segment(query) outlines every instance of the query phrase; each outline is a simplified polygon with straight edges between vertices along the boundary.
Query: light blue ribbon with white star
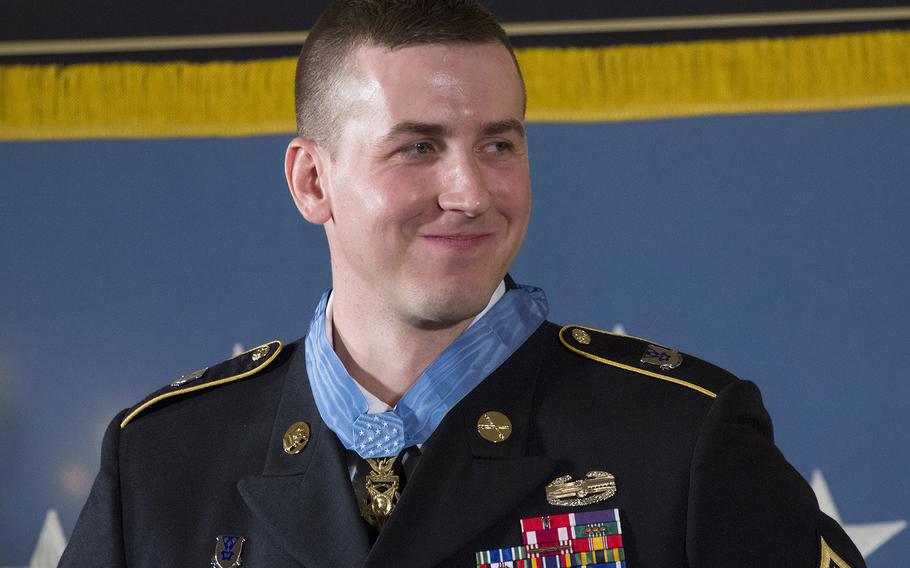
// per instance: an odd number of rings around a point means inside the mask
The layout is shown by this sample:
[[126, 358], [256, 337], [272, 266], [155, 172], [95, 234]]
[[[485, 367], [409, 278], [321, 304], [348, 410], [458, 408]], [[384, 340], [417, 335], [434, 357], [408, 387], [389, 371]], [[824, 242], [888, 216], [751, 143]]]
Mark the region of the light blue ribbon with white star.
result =
[[394, 456], [407, 447], [425, 442], [452, 407], [495, 370], [524, 343], [546, 318], [549, 307], [544, 292], [539, 288], [521, 286], [510, 290], [482, 317], [462, 333], [416, 381], [399, 402], [393, 411], [369, 414], [367, 401], [329, 343], [326, 333], [326, 308], [331, 289], [324, 293], [316, 309], [305, 342], [307, 372], [316, 404], [322, 419], [346, 447], [365, 458]]

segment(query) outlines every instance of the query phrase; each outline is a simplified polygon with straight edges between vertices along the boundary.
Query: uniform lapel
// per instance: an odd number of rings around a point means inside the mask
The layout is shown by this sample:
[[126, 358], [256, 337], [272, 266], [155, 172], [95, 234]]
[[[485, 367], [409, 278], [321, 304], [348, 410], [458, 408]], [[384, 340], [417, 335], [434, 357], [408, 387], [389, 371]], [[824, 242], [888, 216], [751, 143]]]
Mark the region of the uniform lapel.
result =
[[[287, 368], [288, 372], [270, 440], [270, 447], [262, 475], [246, 477], [238, 482], [238, 490], [256, 518], [262, 523], [287, 552], [305, 566], [358, 566], [363, 563], [369, 548], [367, 534], [356, 504], [348, 472], [345, 452], [335, 436], [325, 425], [318, 413], [307, 379], [303, 341], [296, 343]], [[293, 422], [305, 420], [311, 428], [311, 440], [299, 454], [289, 455], [284, 452], [282, 440], [285, 432]]]
[[[484, 529], [515, 509], [532, 490], [540, 489], [551, 477], [556, 463], [549, 457], [528, 455], [528, 438], [531, 422], [533, 397], [550, 326], [544, 324], [498, 369], [452, 409], [423, 448], [423, 454], [393, 514], [382, 530], [367, 559], [365, 566], [427, 567], [436, 565], [457, 552]], [[497, 445], [483, 440], [477, 432], [477, 421], [482, 413], [495, 409], [507, 415], [512, 423], [512, 436]]]

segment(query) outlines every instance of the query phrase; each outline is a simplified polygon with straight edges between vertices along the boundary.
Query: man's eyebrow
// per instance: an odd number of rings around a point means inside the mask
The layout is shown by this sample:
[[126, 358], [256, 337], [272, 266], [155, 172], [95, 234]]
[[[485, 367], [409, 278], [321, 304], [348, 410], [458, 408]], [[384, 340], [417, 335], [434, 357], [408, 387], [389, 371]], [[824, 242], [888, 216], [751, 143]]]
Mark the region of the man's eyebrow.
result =
[[516, 132], [520, 137], [525, 138], [525, 130], [523, 124], [519, 121], [515, 119], [507, 119], [505, 120], [497, 121], [484, 124], [482, 130], [483, 135], [488, 136], [502, 134], [512, 131]]
[[[433, 123], [413, 122], [408, 121], [395, 124], [384, 138], [388, 140], [403, 134], [414, 134], [424, 136], [440, 138], [451, 135], [451, 130], [444, 125]], [[525, 131], [523, 124], [518, 119], [506, 119], [503, 120], [485, 123], [482, 127], [481, 134], [487, 136], [502, 134], [509, 132], [514, 132], [524, 139]]]
[[402, 134], [414, 134], [431, 137], [444, 137], [451, 133], [448, 128], [440, 124], [413, 122], [400, 122], [394, 126], [384, 138], [390, 139]]

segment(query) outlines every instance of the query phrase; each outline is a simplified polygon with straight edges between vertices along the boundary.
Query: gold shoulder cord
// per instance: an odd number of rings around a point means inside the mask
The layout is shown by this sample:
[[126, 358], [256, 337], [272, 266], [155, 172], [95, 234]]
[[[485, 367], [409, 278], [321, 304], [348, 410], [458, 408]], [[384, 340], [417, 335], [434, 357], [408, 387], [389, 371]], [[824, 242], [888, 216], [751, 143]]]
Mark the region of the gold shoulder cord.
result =
[[[283, 348], [282, 342], [276, 340], [252, 349], [238, 356], [250, 354], [253, 362], [258, 364], [238, 374], [199, 384], [166, 392], [146, 401], [131, 411], [122, 421], [120, 425], [121, 429], [125, 428], [134, 418], [148, 408], [165, 399], [235, 381], [249, 377], [264, 369], [274, 361]], [[173, 387], [177, 387], [199, 378], [204, 374], [207, 369], [201, 370], [182, 377], [170, 385]]]
[[626, 339], [635, 339], [641, 341], [646, 341], [633, 336], [619, 335], [589, 327], [574, 325], [567, 325], [562, 328], [558, 335], [560, 342], [569, 350], [583, 357], [608, 365], [682, 386], [715, 399], [717, 394], [703, 387], [681, 379], [628, 365], [599, 356], [572, 345], [565, 339], [564, 334], [567, 330], [572, 330], [571, 334], [574, 340], [584, 345], [589, 345], [591, 341], [591, 333], [622, 337]]

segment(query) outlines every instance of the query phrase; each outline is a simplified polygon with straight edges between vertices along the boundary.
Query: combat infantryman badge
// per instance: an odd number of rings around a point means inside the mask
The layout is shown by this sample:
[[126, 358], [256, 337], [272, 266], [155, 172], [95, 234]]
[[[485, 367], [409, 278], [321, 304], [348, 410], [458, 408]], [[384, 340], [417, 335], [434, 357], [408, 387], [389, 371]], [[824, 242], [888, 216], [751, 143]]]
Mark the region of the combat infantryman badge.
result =
[[600, 471], [588, 471], [585, 479], [572, 481], [570, 475], [560, 476], [546, 486], [546, 497], [549, 504], [557, 506], [566, 506], [575, 507], [588, 505], [606, 500], [615, 495], [616, 491], [615, 477], [608, 472]]
[[242, 564], [242, 548], [245, 541], [245, 537], [234, 535], [221, 535], [216, 538], [216, 545], [214, 554], [211, 560], [211, 568], [239, 568]]
[[661, 370], [666, 371], [674, 369], [680, 366], [683, 360], [682, 355], [676, 350], [649, 344], [646, 349], [640, 360], [644, 364], [648, 364], [658, 366]]

